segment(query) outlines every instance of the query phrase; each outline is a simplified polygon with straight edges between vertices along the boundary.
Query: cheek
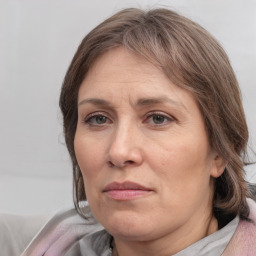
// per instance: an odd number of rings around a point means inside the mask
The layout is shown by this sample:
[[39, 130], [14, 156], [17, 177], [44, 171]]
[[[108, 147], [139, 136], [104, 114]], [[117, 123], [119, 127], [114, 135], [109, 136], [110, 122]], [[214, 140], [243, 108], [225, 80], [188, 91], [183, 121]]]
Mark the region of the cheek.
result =
[[100, 167], [99, 166], [99, 149], [97, 145], [92, 146], [90, 139], [85, 137], [86, 136], [79, 136], [79, 134], [75, 135], [74, 146], [77, 161], [81, 171], [83, 178], [85, 189], [86, 196], [88, 201], [92, 201], [90, 199], [95, 197], [96, 196], [95, 192], [97, 181], [99, 174]]
[[[170, 173], [170, 171], [180, 175], [184, 172], [191, 172], [188, 170], [196, 165], [200, 165], [204, 157], [205, 153], [199, 152], [198, 147], [195, 143], [191, 143], [190, 140], [182, 139], [178, 139], [166, 140], [162, 143], [154, 144], [150, 151], [148, 150], [149, 155], [148, 156], [149, 161], [154, 162], [154, 167], [155, 165], [156, 170], [162, 170], [165, 174], [165, 172]], [[183, 172], [180, 171], [183, 170]]]
[[180, 136], [174, 139], [161, 143], [155, 144], [151, 151], [151, 153], [148, 158], [153, 168], [158, 174], [161, 178], [167, 188], [173, 191], [181, 190], [186, 187], [195, 190], [197, 190], [196, 186], [207, 186], [210, 184], [208, 182], [210, 178], [210, 171], [212, 167], [213, 162], [209, 156], [209, 147], [207, 141], [203, 139], [199, 140], [196, 139], [192, 136]]
[[99, 159], [101, 159], [100, 154], [101, 156], [101, 148], [99, 144], [100, 143], [94, 143], [88, 138], [84, 136], [80, 136], [78, 133], [75, 137], [74, 144], [75, 153], [78, 164], [83, 175], [85, 182], [87, 178], [88, 179], [91, 179], [91, 177], [95, 176], [97, 168], [99, 163]]

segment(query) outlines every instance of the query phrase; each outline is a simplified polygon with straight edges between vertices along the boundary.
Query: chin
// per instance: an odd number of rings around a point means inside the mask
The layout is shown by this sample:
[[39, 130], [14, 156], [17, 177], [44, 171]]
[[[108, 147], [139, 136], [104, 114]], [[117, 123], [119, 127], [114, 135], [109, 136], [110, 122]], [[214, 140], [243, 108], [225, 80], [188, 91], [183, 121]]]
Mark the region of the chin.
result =
[[151, 226], [158, 222], [151, 220], [150, 221], [148, 215], [145, 219], [145, 216], [137, 213], [120, 211], [121, 212], [114, 213], [108, 217], [107, 219], [105, 215], [105, 220], [101, 222], [106, 229], [112, 236], [117, 237], [128, 240], [137, 240], [137, 241], [141, 240], [146, 240], [150, 239], [149, 235], [153, 233], [153, 231], [156, 227]]

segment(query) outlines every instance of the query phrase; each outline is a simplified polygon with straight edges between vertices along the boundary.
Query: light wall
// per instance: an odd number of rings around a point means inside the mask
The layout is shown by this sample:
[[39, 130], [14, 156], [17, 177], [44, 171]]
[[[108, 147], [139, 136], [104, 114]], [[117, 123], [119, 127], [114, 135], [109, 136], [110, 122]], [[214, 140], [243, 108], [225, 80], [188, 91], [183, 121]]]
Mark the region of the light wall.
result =
[[[167, 1], [99, 0], [0, 0], [0, 147], [0, 212], [9, 212], [21, 214], [32, 214], [50, 212], [66, 205], [72, 205], [72, 171], [68, 155], [66, 151], [62, 134], [62, 124], [60, 112], [58, 106], [58, 99], [64, 75], [74, 53], [82, 38], [95, 26], [116, 11], [126, 7], [169, 7], [198, 22], [210, 31], [222, 44], [228, 53], [241, 86], [247, 118], [251, 134], [251, 145], [256, 144], [256, 103], [255, 99], [256, 91], [256, 1], [252, 0], [174, 0]], [[248, 174], [250, 180], [255, 173], [255, 166]]]

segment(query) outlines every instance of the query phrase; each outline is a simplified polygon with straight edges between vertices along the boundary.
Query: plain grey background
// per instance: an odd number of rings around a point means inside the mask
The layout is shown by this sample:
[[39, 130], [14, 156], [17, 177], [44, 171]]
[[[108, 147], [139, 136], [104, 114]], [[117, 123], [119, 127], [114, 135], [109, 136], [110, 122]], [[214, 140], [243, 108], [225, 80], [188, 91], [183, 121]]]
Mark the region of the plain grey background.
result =
[[[67, 205], [72, 205], [72, 170], [68, 155], [66, 151], [62, 134], [62, 125], [61, 116], [58, 106], [58, 99], [63, 78], [77, 47], [84, 36], [96, 25], [117, 11], [126, 7], [140, 7], [144, 8], [165, 7], [171, 8], [198, 22], [212, 33], [221, 43], [228, 54], [241, 86], [246, 114], [251, 135], [250, 144], [255, 150], [256, 140], [256, 96], [256, 0], [171, 0], [167, 1], [125, 0], [33, 0], [0, 0], [0, 146], [0, 212], [8, 212], [22, 214], [31, 214], [48, 213]], [[255, 179], [256, 167], [251, 166], [248, 172], [248, 180]]]

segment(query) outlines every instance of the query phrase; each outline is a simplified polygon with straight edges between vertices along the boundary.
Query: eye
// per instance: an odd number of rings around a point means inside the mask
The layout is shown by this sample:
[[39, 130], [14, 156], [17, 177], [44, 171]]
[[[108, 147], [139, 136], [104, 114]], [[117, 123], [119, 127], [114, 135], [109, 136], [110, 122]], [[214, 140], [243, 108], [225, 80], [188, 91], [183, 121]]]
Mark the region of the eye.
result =
[[111, 123], [110, 119], [104, 115], [99, 113], [94, 113], [90, 115], [83, 121], [87, 124], [93, 126], [102, 126], [106, 124]]
[[161, 113], [157, 113], [153, 112], [155, 113], [149, 113], [147, 116], [146, 122], [151, 124], [155, 126], [159, 126], [168, 124], [170, 122], [174, 121], [174, 119], [168, 115]]
[[165, 116], [161, 115], [153, 115], [152, 117], [152, 121], [156, 124], [161, 124], [165, 122], [167, 118]]

